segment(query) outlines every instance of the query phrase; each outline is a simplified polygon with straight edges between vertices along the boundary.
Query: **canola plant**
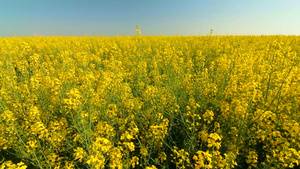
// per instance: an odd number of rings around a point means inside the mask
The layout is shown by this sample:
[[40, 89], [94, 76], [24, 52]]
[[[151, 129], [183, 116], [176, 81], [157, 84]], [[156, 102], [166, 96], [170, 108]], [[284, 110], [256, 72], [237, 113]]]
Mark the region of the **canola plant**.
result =
[[171, 168], [190, 169], [233, 168], [292, 168], [299, 165], [300, 151], [300, 36], [133, 36], [129, 37], [24, 37], [0, 38], [0, 169], [21, 169], [30, 168], [53, 169], [90, 168], [94, 169], [111, 168], [115, 169], [128, 168], [164, 169]]

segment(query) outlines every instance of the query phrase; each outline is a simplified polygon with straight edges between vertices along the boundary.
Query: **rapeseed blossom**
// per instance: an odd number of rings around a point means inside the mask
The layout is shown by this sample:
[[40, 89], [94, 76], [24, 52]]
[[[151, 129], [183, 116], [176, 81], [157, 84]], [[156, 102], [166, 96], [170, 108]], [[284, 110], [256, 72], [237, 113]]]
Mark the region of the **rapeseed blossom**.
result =
[[137, 25], [137, 36], [127, 37], [24, 37], [0, 38], [0, 168], [92, 168], [200, 168], [288, 168], [299, 167], [300, 155], [300, 52], [298, 36], [142, 36], [141, 31]]

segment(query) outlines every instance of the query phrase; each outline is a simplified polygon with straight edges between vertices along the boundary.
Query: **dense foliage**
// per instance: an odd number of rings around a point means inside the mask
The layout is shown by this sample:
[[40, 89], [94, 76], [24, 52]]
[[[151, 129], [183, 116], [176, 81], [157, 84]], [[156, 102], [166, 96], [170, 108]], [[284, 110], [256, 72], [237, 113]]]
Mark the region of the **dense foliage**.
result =
[[177, 36], [165, 36], [149, 37], [137, 36], [135, 37], [44, 37], [0, 38], [0, 156], [1, 168], [97, 168], [144, 168], [148, 169], [165, 168], [284, 168], [299, 166], [300, 152], [300, 37], [294, 36], [198, 36], [183, 37]]

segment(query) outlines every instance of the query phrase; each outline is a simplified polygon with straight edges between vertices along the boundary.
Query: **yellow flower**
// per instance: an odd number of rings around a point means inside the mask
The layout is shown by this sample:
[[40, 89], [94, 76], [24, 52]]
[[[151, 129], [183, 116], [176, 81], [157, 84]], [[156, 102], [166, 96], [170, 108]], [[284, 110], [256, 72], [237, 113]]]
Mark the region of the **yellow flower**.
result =
[[68, 169], [74, 169], [75, 166], [74, 165], [73, 161], [69, 162], [70, 161], [65, 161], [65, 168]]
[[74, 154], [75, 160], [79, 160], [79, 162], [83, 162], [82, 161], [87, 155], [87, 153], [82, 149], [84, 148], [78, 147], [74, 150]]
[[122, 149], [118, 147], [114, 147], [110, 152], [109, 157], [110, 155], [110, 161], [109, 166], [112, 168], [117, 168], [119, 169], [123, 168], [122, 159], [122, 151], [121, 151]]
[[258, 163], [258, 156], [256, 152], [254, 151], [250, 151], [247, 156], [246, 162], [252, 166], [254, 166], [255, 168], [257, 161]]
[[161, 163], [163, 163], [167, 158], [167, 156], [165, 152], [161, 152], [160, 154], [159, 152], [158, 158], [159, 158]]
[[132, 168], [135, 168], [136, 165], [139, 165], [139, 158], [136, 156], [134, 156], [131, 161]]
[[37, 140], [31, 140], [27, 142], [28, 145], [30, 149], [34, 149], [38, 147], [37, 144]]
[[127, 146], [127, 147], [130, 151], [134, 151], [135, 150], [135, 146], [133, 142], [124, 142], [123, 144]]
[[144, 169], [157, 169], [157, 167], [153, 165], [152, 166], [148, 166]]
[[27, 169], [27, 166], [22, 162], [16, 163], [18, 164], [13, 164], [12, 161], [4, 161], [6, 162], [2, 163], [0, 167], [2, 168], [0, 169], [7, 169], [5, 168], [10, 169]]

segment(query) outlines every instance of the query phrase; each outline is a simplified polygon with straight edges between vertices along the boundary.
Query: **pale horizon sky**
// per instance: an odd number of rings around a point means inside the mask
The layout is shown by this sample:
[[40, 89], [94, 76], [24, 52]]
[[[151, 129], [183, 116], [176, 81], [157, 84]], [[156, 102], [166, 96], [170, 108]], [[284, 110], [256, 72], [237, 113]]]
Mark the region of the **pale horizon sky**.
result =
[[300, 0], [0, 0], [0, 37], [23, 36], [34, 36], [38, 35], [47, 36], [85, 36], [86, 34], [90, 36], [113, 36], [118, 35], [123, 36], [136, 34], [135, 29], [135, 25], [139, 25], [143, 35], [205, 35], [209, 33], [210, 29], [213, 29], [215, 35], [274, 35], [278, 34], [285, 35], [300, 35]]

